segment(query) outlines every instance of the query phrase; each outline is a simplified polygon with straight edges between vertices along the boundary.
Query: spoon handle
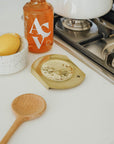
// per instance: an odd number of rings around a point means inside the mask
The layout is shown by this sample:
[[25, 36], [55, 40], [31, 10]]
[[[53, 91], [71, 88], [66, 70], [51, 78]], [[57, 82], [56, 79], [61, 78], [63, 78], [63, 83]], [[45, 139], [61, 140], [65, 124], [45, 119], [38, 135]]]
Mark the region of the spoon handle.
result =
[[9, 130], [4, 137], [0, 143], [1, 144], [7, 144], [7, 143], [11, 137], [17, 129], [23, 122], [23, 119], [21, 118], [17, 118]]

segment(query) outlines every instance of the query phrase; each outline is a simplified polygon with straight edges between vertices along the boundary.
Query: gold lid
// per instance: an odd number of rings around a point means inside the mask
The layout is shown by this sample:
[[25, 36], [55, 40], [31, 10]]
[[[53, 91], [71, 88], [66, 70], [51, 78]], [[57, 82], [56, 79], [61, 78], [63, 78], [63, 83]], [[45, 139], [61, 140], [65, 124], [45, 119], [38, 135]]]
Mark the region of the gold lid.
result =
[[72, 88], [78, 85], [84, 80], [85, 76], [85, 74], [71, 61], [68, 57], [63, 55], [53, 54], [54, 55], [49, 55], [42, 57], [39, 58], [32, 64], [31, 71], [34, 76], [47, 88], [54, 89], [65, 89]]

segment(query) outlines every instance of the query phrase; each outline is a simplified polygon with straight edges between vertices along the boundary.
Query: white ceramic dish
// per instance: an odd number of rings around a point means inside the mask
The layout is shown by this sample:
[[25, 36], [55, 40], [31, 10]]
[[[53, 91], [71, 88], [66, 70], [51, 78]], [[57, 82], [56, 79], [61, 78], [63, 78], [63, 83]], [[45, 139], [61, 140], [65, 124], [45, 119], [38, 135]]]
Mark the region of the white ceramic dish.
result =
[[99, 17], [106, 14], [112, 7], [113, 1], [114, 0], [46, 0], [49, 2], [53, 5], [55, 13], [59, 14], [60, 15], [68, 18], [77, 19], [90, 19]]
[[25, 68], [25, 67], [27, 63], [28, 47], [28, 43], [26, 39], [22, 37], [21, 38], [21, 45], [19, 50], [16, 54], [5, 56], [0, 56], [0, 74], [4, 75], [7, 74], [12, 74], [20, 71]]

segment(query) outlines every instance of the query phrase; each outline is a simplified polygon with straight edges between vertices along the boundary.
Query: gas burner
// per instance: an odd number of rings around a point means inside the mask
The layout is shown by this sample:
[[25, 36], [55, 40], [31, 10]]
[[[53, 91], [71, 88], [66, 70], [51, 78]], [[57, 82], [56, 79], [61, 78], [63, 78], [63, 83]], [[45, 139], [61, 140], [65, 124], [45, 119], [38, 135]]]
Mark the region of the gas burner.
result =
[[90, 30], [90, 29], [92, 25], [92, 23], [90, 21], [86, 20], [82, 20], [72, 19], [64, 18], [64, 19], [62, 23], [64, 27], [70, 30], [77, 31], [85, 31]]
[[104, 77], [114, 84], [114, 13], [113, 8], [108, 14], [102, 17], [94, 19], [92, 19], [88, 21], [71, 19], [67, 19], [61, 16], [57, 15], [55, 15], [54, 20], [54, 35], [55, 33], [54, 39], [56, 43], [60, 45], [64, 49], [83, 62], [96, 71]]

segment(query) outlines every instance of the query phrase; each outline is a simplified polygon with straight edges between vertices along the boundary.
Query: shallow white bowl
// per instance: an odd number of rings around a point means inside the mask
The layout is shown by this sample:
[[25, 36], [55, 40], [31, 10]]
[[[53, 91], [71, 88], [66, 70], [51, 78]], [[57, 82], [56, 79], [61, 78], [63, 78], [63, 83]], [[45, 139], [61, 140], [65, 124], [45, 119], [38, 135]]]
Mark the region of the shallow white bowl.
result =
[[21, 38], [21, 45], [18, 52], [12, 55], [4, 56], [0, 56], [0, 74], [4, 75], [5, 74], [12, 74], [20, 71], [25, 68], [27, 63], [28, 47], [28, 43], [26, 39], [22, 37]]

